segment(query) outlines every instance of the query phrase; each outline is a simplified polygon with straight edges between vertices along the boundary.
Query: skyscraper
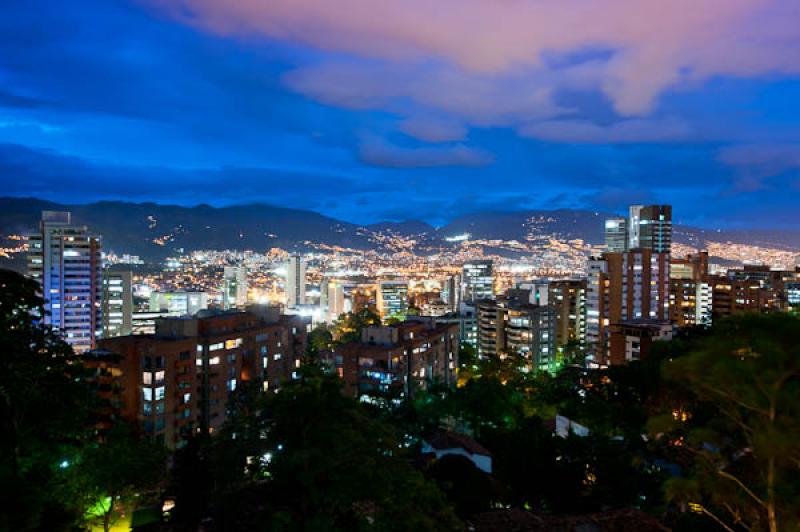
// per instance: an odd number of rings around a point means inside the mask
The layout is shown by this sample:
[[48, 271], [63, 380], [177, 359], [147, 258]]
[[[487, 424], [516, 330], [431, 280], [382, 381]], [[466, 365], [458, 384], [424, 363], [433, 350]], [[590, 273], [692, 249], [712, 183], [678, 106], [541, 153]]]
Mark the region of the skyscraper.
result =
[[380, 281], [378, 285], [377, 294], [377, 309], [382, 319], [393, 317], [402, 316], [408, 311], [408, 282], [396, 280], [394, 281]]
[[609, 218], [605, 222], [605, 242], [608, 252], [623, 252], [627, 250], [628, 241], [627, 226], [627, 220], [623, 217]]
[[461, 301], [461, 276], [457, 274], [455, 275], [450, 275], [444, 280], [441, 295], [441, 297], [447, 306], [450, 312], [457, 312]]
[[484, 300], [477, 303], [478, 315], [478, 356], [483, 357], [496, 357], [511, 353], [522, 356], [527, 362], [529, 368], [535, 370], [545, 370], [555, 361], [556, 351], [556, 317], [554, 309], [548, 306], [531, 304], [520, 300], [502, 298], [498, 300]]
[[464, 295], [463, 300], [467, 302], [472, 302], [484, 299], [494, 299], [494, 293], [493, 261], [489, 259], [484, 260], [475, 260], [464, 263], [462, 280], [464, 289]]
[[72, 224], [70, 212], [43, 211], [39, 232], [29, 236], [28, 272], [31, 277], [40, 283], [45, 305], [44, 323], [59, 331], [65, 340], [79, 353], [94, 348], [96, 338], [102, 333], [101, 282], [101, 237], [89, 233], [87, 227]]
[[306, 266], [300, 254], [293, 254], [289, 257], [287, 269], [287, 282], [286, 286], [287, 304], [287, 308], [296, 308], [300, 305], [305, 304], [306, 270]]
[[133, 297], [132, 292], [132, 271], [116, 271], [105, 269], [102, 276], [102, 338], [108, 338], [132, 334]]
[[244, 266], [225, 266], [223, 273], [223, 309], [243, 308], [247, 303], [248, 288], [247, 271]]
[[625, 321], [636, 320], [652, 320], [661, 321], [669, 319], [669, 279], [670, 265], [669, 254], [655, 252], [649, 249], [638, 248], [624, 253], [604, 253], [601, 258], [596, 258], [589, 261], [589, 277], [587, 285], [587, 341], [599, 360], [607, 360], [608, 354], [609, 326]]
[[617, 217], [606, 219], [604, 233], [607, 252], [622, 252], [640, 248], [652, 250], [659, 253], [669, 253], [671, 249], [672, 229], [672, 208], [668, 205], [652, 205], [648, 206], [634, 205], [629, 208], [629, 218]]
[[344, 288], [341, 280], [331, 279], [326, 284], [327, 319], [330, 322], [337, 320], [341, 314], [345, 313], [345, 307]]
[[[671, 249], [672, 231], [672, 207], [668, 205], [652, 205], [650, 206], [642, 207], [639, 214], [639, 238], [638, 247], [646, 249], [650, 249], [658, 253], [670, 253]], [[634, 249], [633, 245], [630, 249]]]

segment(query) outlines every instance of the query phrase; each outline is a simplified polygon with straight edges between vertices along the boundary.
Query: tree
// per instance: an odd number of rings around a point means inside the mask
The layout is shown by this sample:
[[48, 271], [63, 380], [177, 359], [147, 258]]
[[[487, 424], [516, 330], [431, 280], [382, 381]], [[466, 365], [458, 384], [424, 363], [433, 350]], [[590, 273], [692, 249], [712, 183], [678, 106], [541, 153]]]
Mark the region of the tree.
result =
[[379, 325], [381, 324], [380, 316], [368, 308], [362, 308], [360, 311], [343, 314], [337, 321], [334, 326], [333, 336], [336, 343], [341, 344], [352, 342], [356, 342], [361, 340], [361, 332], [365, 327]]
[[775, 532], [800, 521], [800, 473], [800, 347], [800, 319], [784, 314], [733, 316], [714, 326], [710, 334], [688, 355], [665, 362], [664, 375], [689, 393], [690, 400], [672, 404], [669, 411], [651, 421], [651, 428], [680, 452], [688, 455], [689, 478], [672, 481], [667, 487], [669, 497], [694, 505], [730, 530], [728, 523], [756, 528], [763, 527]]
[[319, 352], [330, 349], [333, 343], [333, 336], [328, 327], [324, 324], [319, 324], [309, 333], [306, 348], [304, 355], [308, 362], [317, 361], [319, 357]]
[[[435, 485], [410, 466], [400, 437], [392, 426], [382, 421], [366, 406], [342, 394], [338, 378], [322, 374], [317, 368], [302, 368], [300, 379], [287, 383], [278, 394], [262, 394], [248, 407], [231, 412], [232, 418], [210, 443], [215, 449], [208, 454], [215, 462], [214, 492], [211, 497], [215, 524], [222, 529], [317, 530], [457, 530], [461, 525]], [[222, 475], [223, 462], [228, 475]]]
[[436, 482], [440, 489], [454, 506], [459, 517], [468, 518], [475, 514], [489, 510], [492, 502], [498, 498], [494, 491], [491, 476], [477, 468], [470, 459], [460, 455], [445, 455], [430, 466], [427, 472], [428, 476]]
[[88, 417], [91, 393], [82, 378], [84, 373], [79, 360], [68, 345], [42, 323], [44, 300], [37, 295], [39, 284], [15, 272], [0, 270], [0, 417], [3, 435], [0, 439], [0, 489], [4, 495], [0, 504], [0, 529], [59, 529], [68, 527], [80, 512], [70, 501], [62, 498], [59, 486], [63, 470], [81, 446], [90, 436]]
[[114, 523], [120, 509], [131, 506], [136, 500], [145, 497], [165, 478], [166, 454], [164, 447], [147, 438], [140, 438], [126, 425], [120, 424], [113, 427], [103, 440], [94, 443], [84, 450], [73, 467], [73, 479], [76, 495], [80, 495], [91, 510], [87, 516], [90, 521], [96, 516], [100, 518], [104, 530], [108, 531]]

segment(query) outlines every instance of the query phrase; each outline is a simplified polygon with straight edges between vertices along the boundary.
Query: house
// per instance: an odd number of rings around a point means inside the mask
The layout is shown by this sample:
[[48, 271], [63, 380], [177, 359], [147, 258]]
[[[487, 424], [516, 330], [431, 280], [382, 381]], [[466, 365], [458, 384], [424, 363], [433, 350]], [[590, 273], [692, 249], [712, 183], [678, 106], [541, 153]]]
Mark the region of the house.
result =
[[422, 441], [422, 453], [435, 455], [436, 460], [448, 455], [460, 455], [469, 459], [479, 469], [488, 474], [492, 474], [492, 457], [490, 452], [477, 442], [468, 436], [450, 431], [442, 430], [438, 430]]

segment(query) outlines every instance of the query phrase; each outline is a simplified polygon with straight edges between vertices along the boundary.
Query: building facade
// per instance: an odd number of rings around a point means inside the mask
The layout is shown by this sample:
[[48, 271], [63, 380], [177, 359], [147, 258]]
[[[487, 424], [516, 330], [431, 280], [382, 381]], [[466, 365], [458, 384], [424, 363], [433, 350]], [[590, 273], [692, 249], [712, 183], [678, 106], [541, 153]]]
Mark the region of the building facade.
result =
[[130, 335], [133, 331], [133, 312], [132, 271], [118, 271], [105, 269], [102, 276], [102, 338]]
[[29, 249], [27, 259], [27, 274], [39, 283], [45, 303], [43, 320], [45, 324], [53, 327], [76, 352], [85, 352], [95, 347], [96, 340], [102, 333], [102, 277], [101, 238], [90, 233], [85, 226], [73, 225], [70, 212], [43, 211], [38, 233], [29, 235]]
[[385, 280], [378, 283], [376, 296], [377, 310], [382, 319], [386, 319], [392, 317], [405, 317], [409, 307], [409, 287], [408, 282], [397, 280]]
[[306, 303], [306, 266], [301, 254], [292, 254], [289, 258], [287, 266], [287, 272], [286, 295], [288, 308], [295, 308]]
[[276, 307], [251, 307], [248, 311], [206, 312], [194, 317], [167, 318], [156, 321], [156, 334], [126, 336], [104, 339], [99, 342], [99, 348], [84, 359], [85, 365], [98, 375], [113, 376], [119, 399], [120, 416], [138, 424], [147, 435], [171, 448], [180, 448], [190, 435], [197, 432], [213, 433], [225, 422], [228, 397], [244, 382], [256, 382], [264, 391], [277, 389], [284, 380], [296, 377], [306, 345], [308, 320], [295, 316], [281, 316]]
[[556, 312], [551, 306], [537, 305], [514, 299], [500, 298], [496, 300], [482, 300], [477, 303], [478, 337], [478, 355], [485, 358], [503, 356], [513, 353], [522, 356], [531, 370], [547, 370], [556, 360]]
[[640, 248], [623, 253], [605, 253], [599, 258], [590, 260], [588, 265], [589, 277], [587, 287], [587, 343], [597, 363], [607, 363], [609, 354], [609, 326], [623, 321], [644, 319], [657, 320], [669, 320], [669, 281], [670, 263], [669, 254], [655, 252], [649, 249]]
[[337, 346], [331, 354], [330, 365], [343, 380], [345, 394], [367, 400], [399, 400], [413, 396], [416, 390], [426, 389], [435, 382], [449, 387], [455, 385], [459, 351], [459, 326], [430, 320], [403, 321], [391, 326], [368, 327], [363, 330], [361, 341]]
[[464, 262], [463, 267], [462, 279], [463, 287], [463, 301], [468, 302], [473, 302], [485, 299], [491, 299], [495, 297], [494, 288], [494, 280], [493, 261], [489, 259], [485, 260], [479, 260]]
[[243, 266], [225, 266], [223, 270], [223, 309], [228, 310], [234, 308], [243, 308], [247, 305], [248, 291], [247, 269]]

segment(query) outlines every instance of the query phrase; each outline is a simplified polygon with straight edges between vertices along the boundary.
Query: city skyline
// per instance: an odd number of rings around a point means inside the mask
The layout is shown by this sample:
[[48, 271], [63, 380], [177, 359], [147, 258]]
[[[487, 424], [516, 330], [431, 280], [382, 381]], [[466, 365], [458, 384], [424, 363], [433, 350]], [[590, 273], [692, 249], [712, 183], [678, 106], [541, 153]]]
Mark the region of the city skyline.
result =
[[[565, 2], [535, 6], [520, 2], [504, 11], [478, 1], [455, 12], [410, 2], [393, 5], [391, 17], [372, 17], [366, 3], [354, 0], [340, 10], [312, 1], [291, 4], [230, 2], [224, 12], [204, 1], [105, 3], [89, 0], [68, 6], [41, 2], [6, 2], [0, 9], [0, 167], [4, 195], [39, 197], [69, 203], [118, 198], [162, 203], [226, 205], [257, 201], [310, 210], [358, 223], [415, 218], [439, 225], [457, 215], [484, 210], [575, 208], [621, 213], [628, 204], [672, 203], [681, 223], [727, 227], [793, 227], [800, 222], [796, 204], [800, 163], [800, 115], [793, 103], [800, 92], [800, 64], [794, 51], [800, 39], [796, 6], [787, 1], [698, 2], [689, 9], [678, 1], [656, 10], [653, 2], [578, 2], [592, 15], [592, 24], [579, 24]], [[569, 30], [556, 34], [539, 21]]]

